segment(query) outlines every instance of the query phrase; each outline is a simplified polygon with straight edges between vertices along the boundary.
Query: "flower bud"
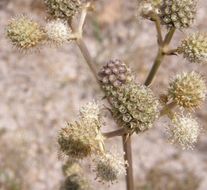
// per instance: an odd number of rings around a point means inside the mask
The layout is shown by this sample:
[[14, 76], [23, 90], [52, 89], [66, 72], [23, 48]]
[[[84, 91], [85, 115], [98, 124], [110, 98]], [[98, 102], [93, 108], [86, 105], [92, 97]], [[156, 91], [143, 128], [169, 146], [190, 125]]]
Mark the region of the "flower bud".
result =
[[168, 28], [174, 27], [178, 29], [181, 29], [190, 27], [192, 24], [194, 22], [197, 9], [197, 1], [199, 0], [163, 0], [162, 7], [161, 5], [160, 12], [160, 16], [162, 23], [162, 24], [167, 25]]
[[46, 24], [45, 29], [46, 34], [49, 41], [57, 45], [59, 45], [65, 42], [69, 39], [69, 35], [71, 31], [69, 29], [68, 25], [62, 21], [60, 20], [53, 20], [55, 21], [50, 21], [50, 22]]
[[82, 0], [44, 0], [46, 5], [48, 9], [49, 14], [55, 18], [68, 19], [75, 15], [81, 8], [82, 4]]
[[183, 115], [175, 115], [172, 120], [172, 122], [174, 126], [171, 128], [169, 128], [170, 139], [172, 143], [177, 143], [182, 146], [183, 149], [191, 149], [193, 148], [195, 143], [197, 142], [199, 134], [200, 134], [200, 130], [198, 122], [190, 115], [191, 114], [185, 116]]
[[190, 108], [190, 109], [198, 107], [204, 101], [206, 96], [207, 90], [205, 83], [201, 75], [195, 72], [192, 72], [188, 73], [183, 73], [179, 75], [178, 75], [170, 82], [170, 86], [168, 90], [169, 98], [170, 98], [178, 105], [185, 108]]
[[9, 23], [6, 29], [8, 38], [10, 39], [13, 45], [20, 49], [25, 50], [36, 46], [41, 43], [44, 39], [44, 32], [40, 25], [39, 24], [24, 16], [20, 16], [20, 17], [12, 19]]
[[115, 155], [107, 153], [107, 154], [97, 156], [95, 161], [96, 165], [95, 170], [97, 178], [98, 179], [102, 182], [112, 182], [117, 181], [120, 176], [125, 175], [126, 175], [126, 164], [123, 159], [119, 155]]
[[193, 63], [206, 63], [207, 61], [207, 33], [202, 34], [200, 33], [195, 33], [189, 36], [181, 42], [181, 44], [178, 48], [178, 53], [183, 54], [184, 58], [185, 58], [189, 61]]
[[159, 102], [152, 91], [148, 87], [141, 85], [136, 84], [132, 75], [130, 71], [123, 62], [118, 60], [114, 60], [116, 61], [111, 61], [106, 64], [101, 70], [99, 74], [102, 87], [104, 91], [112, 106], [112, 113], [115, 118], [121, 126], [125, 127], [130, 133], [144, 131], [150, 128], [159, 114]]

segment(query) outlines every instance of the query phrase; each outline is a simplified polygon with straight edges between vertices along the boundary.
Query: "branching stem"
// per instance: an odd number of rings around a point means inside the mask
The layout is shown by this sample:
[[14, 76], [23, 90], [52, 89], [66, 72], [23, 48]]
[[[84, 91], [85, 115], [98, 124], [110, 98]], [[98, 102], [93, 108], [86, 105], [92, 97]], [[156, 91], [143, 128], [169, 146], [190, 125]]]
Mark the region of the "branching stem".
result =
[[171, 41], [176, 29], [175, 28], [171, 28], [167, 34], [166, 34], [163, 44], [160, 45], [159, 48], [156, 58], [149, 74], [145, 82], [145, 85], [148, 86], [151, 84], [161, 64], [166, 54], [165, 53], [166, 49], [167, 49], [169, 44]]

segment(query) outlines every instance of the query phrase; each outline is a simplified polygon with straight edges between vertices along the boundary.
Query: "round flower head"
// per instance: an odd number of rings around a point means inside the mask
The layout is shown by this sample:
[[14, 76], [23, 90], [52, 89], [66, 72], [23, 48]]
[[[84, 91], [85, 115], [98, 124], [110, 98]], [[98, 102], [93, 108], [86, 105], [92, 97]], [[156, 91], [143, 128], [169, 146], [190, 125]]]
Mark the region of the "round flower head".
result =
[[120, 176], [125, 175], [126, 175], [126, 163], [125, 163], [120, 155], [113, 155], [108, 153], [106, 154], [97, 156], [95, 161], [96, 165], [95, 170], [97, 178], [98, 179], [102, 182], [112, 182], [117, 181]]
[[96, 139], [97, 136], [96, 131], [98, 130], [93, 127], [95, 126], [88, 125], [92, 123], [88, 123], [84, 121], [81, 121], [73, 123], [67, 125], [69, 126], [62, 128], [59, 134], [58, 141], [61, 151], [67, 155], [73, 158], [80, 159], [82, 159], [86, 157], [91, 155], [93, 153], [99, 151], [99, 141], [100, 140]]
[[180, 29], [187, 28], [191, 26], [195, 19], [196, 12], [197, 8], [197, 1], [199, 0], [163, 0], [162, 7], [161, 5], [160, 12], [160, 16], [162, 23], [163, 24], [170, 28], [170, 27], [174, 27], [178, 29]]
[[101, 70], [99, 74], [101, 84], [112, 106], [112, 113], [117, 120], [121, 126], [125, 127], [130, 133], [144, 131], [150, 128], [153, 124], [159, 113], [159, 102], [152, 91], [148, 87], [141, 85], [136, 84], [132, 75], [130, 71], [123, 62], [118, 60], [114, 60], [107, 63]]
[[198, 107], [205, 99], [207, 91], [205, 83], [201, 75], [195, 72], [192, 72], [188, 73], [183, 73], [175, 77], [170, 84], [170, 86], [168, 90], [169, 98], [170, 98], [177, 104], [185, 108], [190, 108], [190, 109]]
[[174, 126], [171, 128], [169, 128], [170, 139], [172, 143], [177, 143], [183, 147], [183, 149], [192, 149], [195, 143], [197, 142], [199, 134], [200, 134], [200, 130], [198, 122], [190, 115], [185, 115], [187, 116], [181, 115], [175, 115], [172, 120], [172, 122]]
[[76, 14], [81, 8], [82, 4], [82, 0], [44, 0], [46, 5], [48, 9], [48, 12], [55, 18], [67, 19], [70, 18]]
[[6, 29], [8, 38], [10, 39], [13, 45], [20, 49], [25, 50], [36, 46], [41, 43], [44, 39], [44, 32], [40, 25], [39, 24], [24, 16], [20, 16], [20, 17], [12, 19], [9, 23]]
[[195, 33], [189, 36], [181, 42], [181, 44], [178, 48], [178, 53], [183, 54], [184, 58], [185, 58], [191, 62], [194, 63], [206, 63], [207, 61], [207, 33], [202, 34], [200, 33]]
[[68, 25], [62, 21], [60, 20], [53, 20], [55, 21], [50, 21], [50, 22], [46, 24], [45, 29], [46, 34], [49, 41], [57, 45], [61, 44], [65, 42], [67, 42], [67, 41], [69, 38], [70, 31]]

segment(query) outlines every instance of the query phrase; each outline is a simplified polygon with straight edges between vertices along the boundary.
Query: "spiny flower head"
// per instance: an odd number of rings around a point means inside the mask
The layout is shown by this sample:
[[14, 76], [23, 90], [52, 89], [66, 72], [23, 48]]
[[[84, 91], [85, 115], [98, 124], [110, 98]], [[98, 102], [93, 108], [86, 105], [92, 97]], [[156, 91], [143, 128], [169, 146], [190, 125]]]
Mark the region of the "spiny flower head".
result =
[[185, 58], [191, 62], [194, 63], [206, 63], [207, 61], [207, 33], [195, 33], [189, 36], [181, 42], [181, 44], [178, 48], [178, 53], [183, 54], [184, 58]]
[[105, 65], [99, 74], [102, 87], [112, 106], [112, 112], [113, 116], [117, 119], [121, 126], [125, 127], [130, 133], [144, 131], [150, 128], [159, 114], [159, 102], [152, 91], [148, 87], [141, 85], [136, 84], [132, 75], [129, 70], [123, 62], [117, 60], [115, 61], [111, 61]]
[[88, 123], [83, 121], [79, 121], [79, 122], [70, 123], [67, 127], [62, 128], [59, 133], [58, 142], [60, 146], [61, 151], [72, 158], [81, 159], [90, 156], [95, 152], [99, 151], [99, 142], [96, 138], [97, 134], [96, 133], [96, 129], [92, 126], [88, 125]]
[[197, 142], [199, 134], [200, 134], [200, 128], [198, 123], [190, 114], [186, 115], [186, 116], [182, 114], [183, 115], [175, 115], [172, 120], [173, 125], [174, 125], [173, 127], [169, 129], [170, 135], [170, 139], [172, 143], [176, 143], [180, 144], [183, 148], [184, 149], [192, 149], [195, 143]]
[[85, 119], [86, 120], [93, 122], [97, 122], [98, 121], [99, 123], [100, 119], [100, 109], [98, 104], [94, 101], [88, 103], [80, 109], [80, 117]]
[[186, 108], [190, 108], [190, 109], [198, 107], [205, 99], [207, 91], [206, 85], [201, 75], [195, 72], [192, 72], [188, 73], [183, 73], [176, 76], [172, 81], [168, 90], [169, 98], [170, 98], [177, 104], [182, 107]]
[[105, 154], [97, 156], [95, 161], [96, 165], [95, 170], [97, 178], [98, 179], [102, 182], [112, 182], [117, 181], [120, 176], [122, 175], [126, 175], [126, 165], [127, 165], [122, 158], [122, 156], [114, 154], [115, 155], [108, 153]]
[[197, 9], [197, 1], [199, 0], [163, 0], [162, 7], [161, 5], [160, 12], [160, 16], [162, 23], [163, 24], [168, 26], [169, 28], [174, 27], [178, 29], [181, 29], [190, 27], [192, 24], [194, 22]]
[[48, 9], [48, 12], [55, 18], [67, 19], [70, 18], [76, 14], [81, 8], [82, 4], [82, 0], [44, 0], [45, 3]]
[[24, 16], [20, 16], [20, 17], [15, 18], [10, 21], [6, 29], [8, 38], [10, 39], [13, 45], [20, 49], [25, 50], [36, 46], [41, 43], [44, 39], [44, 37], [45, 35], [43, 30], [39, 24]]
[[58, 19], [57, 20], [51, 21], [46, 24], [45, 29], [46, 34], [49, 41], [57, 45], [59, 45], [65, 42], [69, 39], [69, 35], [71, 31], [69, 29], [68, 25], [62, 21]]

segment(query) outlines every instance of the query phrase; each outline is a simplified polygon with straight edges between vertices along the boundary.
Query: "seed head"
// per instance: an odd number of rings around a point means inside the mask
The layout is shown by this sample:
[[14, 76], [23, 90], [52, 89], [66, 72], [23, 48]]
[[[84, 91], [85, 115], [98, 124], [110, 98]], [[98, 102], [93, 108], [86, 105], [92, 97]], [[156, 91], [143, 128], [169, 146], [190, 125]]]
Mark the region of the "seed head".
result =
[[[104, 66], [100, 73], [100, 81], [105, 92], [105, 93], [109, 100], [112, 106], [112, 112], [114, 116], [120, 124], [122, 126], [126, 128], [130, 133], [144, 131], [150, 128], [159, 114], [159, 102], [152, 91], [148, 87], [141, 85], [136, 84], [133, 77], [124, 63], [116, 60], [117, 61], [111, 61]], [[124, 80], [120, 80], [122, 75]], [[118, 83], [118, 85], [115, 84]]]
[[182, 107], [186, 108], [190, 108], [190, 109], [198, 107], [205, 99], [207, 91], [207, 89], [204, 81], [201, 75], [195, 72], [192, 72], [188, 73], [183, 73], [175, 77], [170, 84], [170, 86], [168, 90], [169, 98], [170, 98], [177, 104]]
[[174, 27], [178, 29], [181, 29], [190, 27], [193, 23], [195, 19], [197, 8], [197, 1], [199, 0], [163, 0], [162, 7], [161, 5], [160, 12], [160, 19], [161, 17], [162, 24], [167, 25], [168, 28]]
[[123, 160], [119, 155], [115, 155], [108, 153], [107, 154], [101, 155], [95, 158], [97, 159], [95, 161], [96, 165], [95, 170], [97, 178], [98, 179], [102, 182], [112, 182], [117, 181], [120, 176], [125, 175], [126, 175], [126, 164]]
[[200, 33], [195, 33], [189, 36], [181, 42], [181, 44], [178, 49], [178, 53], [183, 54], [184, 58], [185, 58], [191, 62], [194, 63], [206, 63], [207, 61], [207, 33], [202, 34]]
[[82, 0], [44, 0], [45, 3], [48, 9], [49, 14], [55, 18], [68, 19], [74, 16], [81, 8], [82, 4]]
[[12, 19], [9, 23], [6, 29], [8, 38], [10, 39], [13, 45], [20, 49], [25, 50], [36, 46], [41, 43], [44, 39], [45, 35], [43, 30], [39, 24], [24, 16], [20, 16], [20, 17]]
[[170, 135], [170, 139], [172, 143], [177, 143], [183, 147], [183, 149], [191, 149], [193, 148], [195, 143], [197, 142], [199, 134], [200, 134], [200, 130], [198, 122], [190, 115], [191, 114], [185, 116], [183, 115], [175, 115], [173, 119], [172, 118], [172, 122], [174, 126], [171, 128], [169, 128]]
[[49, 41], [57, 45], [59, 45], [65, 42], [69, 39], [69, 35], [71, 31], [69, 29], [68, 25], [62, 21], [57, 19], [58, 20], [50, 21], [50, 22], [46, 24], [45, 29], [46, 34]]

